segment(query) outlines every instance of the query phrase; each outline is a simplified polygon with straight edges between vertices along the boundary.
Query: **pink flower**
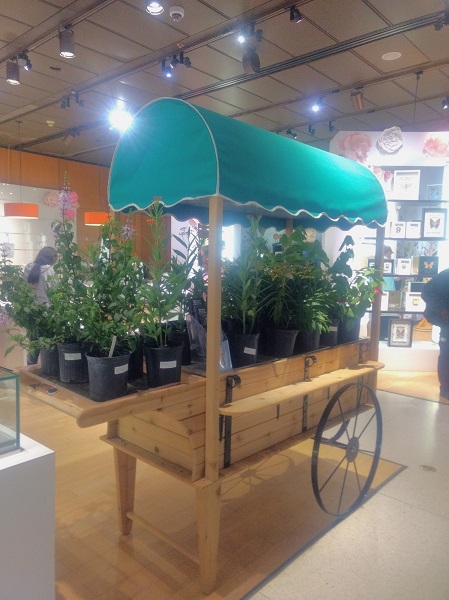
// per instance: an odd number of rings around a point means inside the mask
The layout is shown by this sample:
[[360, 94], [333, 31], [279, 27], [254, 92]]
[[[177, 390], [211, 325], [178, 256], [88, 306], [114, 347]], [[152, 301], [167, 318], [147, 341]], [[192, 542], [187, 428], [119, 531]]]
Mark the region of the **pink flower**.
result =
[[363, 163], [368, 159], [368, 152], [371, 148], [372, 144], [370, 139], [367, 135], [356, 132], [353, 133], [349, 134], [344, 138], [339, 140], [339, 151], [342, 156], [349, 158], [358, 162]]
[[434, 138], [430, 136], [426, 141], [423, 148], [423, 154], [433, 157], [445, 157], [449, 156], [449, 143], [438, 137]]

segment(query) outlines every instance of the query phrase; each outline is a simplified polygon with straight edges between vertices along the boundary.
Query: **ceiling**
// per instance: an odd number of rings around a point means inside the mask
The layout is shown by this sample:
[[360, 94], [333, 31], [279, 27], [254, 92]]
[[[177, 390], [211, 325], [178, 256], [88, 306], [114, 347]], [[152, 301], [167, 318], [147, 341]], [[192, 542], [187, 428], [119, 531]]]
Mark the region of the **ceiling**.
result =
[[[165, 11], [158, 17], [145, 12], [146, 0], [1, 0], [0, 9], [0, 146], [108, 166], [119, 135], [109, 127], [107, 116], [119, 99], [132, 114], [157, 97], [176, 97], [282, 135], [291, 130], [297, 140], [327, 150], [329, 141], [338, 130], [381, 130], [397, 125], [404, 131], [449, 131], [449, 109], [443, 110], [442, 102], [449, 94], [449, 0], [301, 0], [294, 5], [304, 17], [300, 23], [290, 21], [290, 2], [275, 0], [178, 0], [186, 15], [175, 23], [168, 9], [177, 2], [164, 1]], [[252, 40], [260, 60], [260, 70], [245, 72], [241, 59], [245, 49], [237, 40], [238, 32], [261, 29], [261, 41]], [[20, 86], [6, 83], [6, 63], [25, 50], [33, 66], [30, 71], [20, 68]], [[75, 58], [60, 58], [58, 32], [69, 25], [75, 36]], [[161, 63], [182, 52], [192, 61], [190, 69], [179, 63], [169, 80], [162, 73]], [[350, 94], [361, 89], [364, 107], [353, 105]], [[397, 60], [383, 60], [382, 55], [393, 52], [402, 54]], [[310, 109], [314, 100], [323, 106], [317, 114]]]

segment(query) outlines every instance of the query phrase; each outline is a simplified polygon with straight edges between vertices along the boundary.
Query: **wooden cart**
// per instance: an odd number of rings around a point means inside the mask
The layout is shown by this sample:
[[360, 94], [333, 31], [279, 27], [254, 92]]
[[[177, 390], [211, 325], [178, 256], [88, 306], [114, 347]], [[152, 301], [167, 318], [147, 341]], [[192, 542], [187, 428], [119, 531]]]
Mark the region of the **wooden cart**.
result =
[[[378, 225], [386, 220], [386, 204], [383, 190], [373, 174], [360, 165], [174, 99], [160, 99], [142, 109], [135, 118], [134, 133], [123, 135], [114, 154], [109, 183], [109, 201], [114, 210], [146, 209], [155, 196], [177, 218], [195, 217], [209, 223], [208, 307], [206, 377], [184, 373], [182, 383], [172, 387], [149, 390], [99, 404], [61, 386], [53, 394], [48, 393], [49, 382], [40, 378], [35, 367], [21, 370], [22, 383], [34, 386], [33, 395], [75, 417], [80, 428], [107, 422], [107, 433], [102, 439], [114, 448], [120, 529], [129, 534], [134, 521], [170, 543], [168, 537], [133, 512], [136, 460], [143, 461], [193, 486], [196, 492], [199, 550], [198, 557], [176, 544], [176, 548], [199, 564], [203, 592], [210, 593], [216, 585], [220, 514], [220, 489], [225, 474], [269, 447], [275, 452], [277, 443], [316, 433], [312, 461], [313, 488], [321, 507], [336, 515], [344, 515], [361, 502], [374, 475], [380, 451], [381, 417], [375, 394], [377, 362], [380, 298], [374, 303], [370, 342], [365, 340], [228, 372], [219, 372], [221, 334], [221, 234], [223, 221], [247, 223], [247, 213], [262, 214], [261, 225], [270, 226], [275, 220], [288, 229], [297, 223], [323, 231], [332, 225], [346, 229], [358, 223], [378, 230], [377, 263], [382, 264], [383, 231]], [[349, 500], [340, 482], [336, 495], [332, 481], [343, 473], [343, 482], [354, 479]], [[371, 428], [375, 428], [367, 449], [361, 437]]]
[[[360, 504], [371, 484], [380, 455], [381, 419], [378, 403], [371, 390], [375, 385], [376, 371], [383, 365], [368, 359], [369, 344], [363, 341], [320, 350], [311, 355], [301, 355], [224, 373], [219, 376], [219, 407], [213, 434], [216, 450], [217, 480], [205, 478], [207, 458], [206, 395], [206, 377], [183, 372], [183, 380], [179, 385], [140, 392], [102, 403], [93, 402], [76, 389], [84, 386], [65, 385], [41, 377], [37, 366], [21, 368], [21, 380], [28, 394], [74, 417], [81, 428], [107, 422], [107, 434], [100, 439], [114, 447], [119, 525], [122, 534], [130, 533], [134, 521], [199, 564], [203, 591], [209, 594], [216, 584], [220, 515], [220, 492], [223, 478], [246, 466], [245, 460], [268, 448], [276, 452], [281, 441], [290, 440], [292, 445], [315, 433], [315, 442], [312, 463], [312, 480], [317, 501], [324, 510], [342, 517]], [[136, 460], [155, 467], [193, 487], [196, 495], [199, 553], [194, 555], [134, 512]], [[329, 427], [337, 427], [331, 437], [326, 432]]]

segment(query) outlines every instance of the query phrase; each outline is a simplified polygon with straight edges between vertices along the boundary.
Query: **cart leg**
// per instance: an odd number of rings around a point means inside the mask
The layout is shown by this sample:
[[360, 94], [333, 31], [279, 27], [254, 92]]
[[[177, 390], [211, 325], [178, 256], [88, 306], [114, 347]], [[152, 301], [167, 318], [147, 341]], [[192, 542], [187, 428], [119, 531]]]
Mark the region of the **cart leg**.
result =
[[200, 573], [201, 585], [203, 593], [209, 594], [215, 589], [216, 585], [218, 566], [218, 553], [220, 518], [220, 506], [221, 484], [203, 479], [195, 482], [198, 529], [199, 557]]
[[119, 528], [122, 534], [126, 535], [130, 533], [132, 528], [132, 520], [127, 517], [127, 512], [133, 510], [134, 506], [135, 485], [136, 471], [136, 458], [114, 447], [117, 501]]

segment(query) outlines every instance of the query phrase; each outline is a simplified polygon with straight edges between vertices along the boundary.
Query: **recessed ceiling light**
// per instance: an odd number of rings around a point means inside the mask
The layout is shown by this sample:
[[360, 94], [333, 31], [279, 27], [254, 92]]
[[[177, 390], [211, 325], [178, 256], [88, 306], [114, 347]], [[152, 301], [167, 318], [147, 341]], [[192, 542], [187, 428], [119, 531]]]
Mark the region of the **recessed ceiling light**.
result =
[[386, 61], [391, 61], [399, 59], [402, 55], [400, 52], [387, 52], [381, 56], [382, 59]]

